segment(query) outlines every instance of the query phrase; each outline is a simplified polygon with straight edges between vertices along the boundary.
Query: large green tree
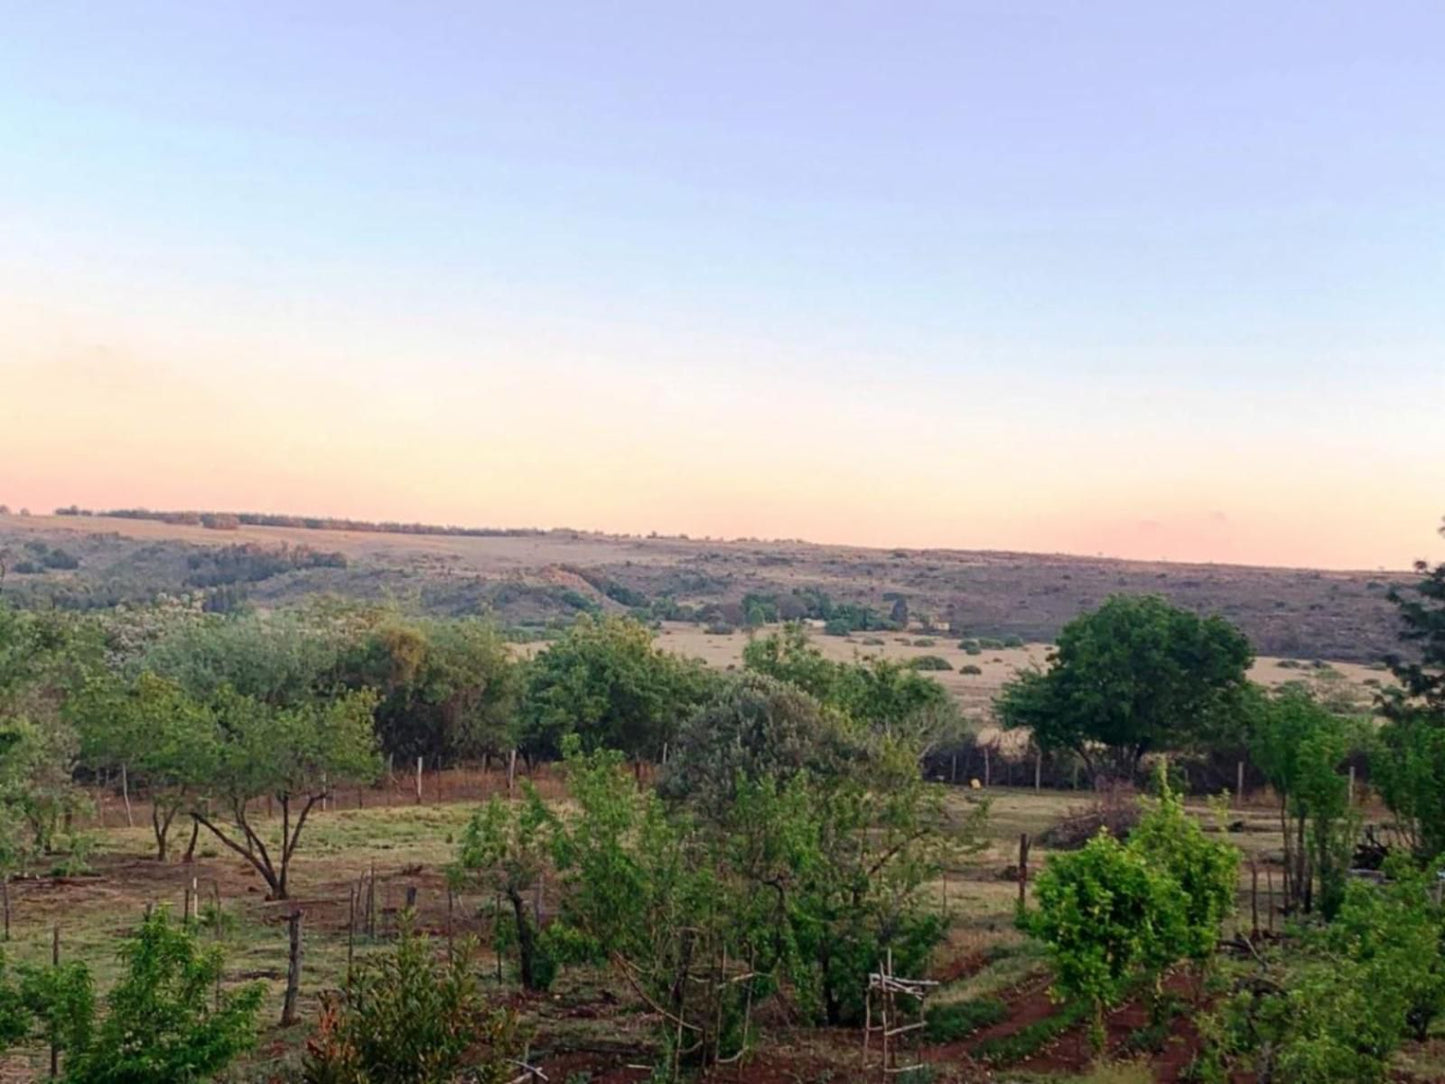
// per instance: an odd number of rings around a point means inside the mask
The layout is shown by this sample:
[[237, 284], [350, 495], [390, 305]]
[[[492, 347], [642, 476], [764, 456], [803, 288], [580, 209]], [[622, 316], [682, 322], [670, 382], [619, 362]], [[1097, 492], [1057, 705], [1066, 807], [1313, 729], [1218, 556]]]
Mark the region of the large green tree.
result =
[[1046, 670], [1027, 671], [1004, 687], [995, 708], [1006, 728], [1027, 728], [1044, 751], [1067, 750], [1079, 755], [1093, 775], [1135, 775], [1146, 753], [1196, 748], [1231, 732], [1242, 720], [1241, 706], [1253, 653], [1246, 637], [1222, 616], [1204, 617], [1174, 606], [1158, 596], [1117, 595], [1065, 625]]
[[681, 722], [709, 697], [719, 678], [702, 664], [657, 649], [647, 628], [627, 618], [585, 616], [529, 664], [522, 707], [523, 751], [531, 758], [560, 756], [563, 738], [575, 732], [586, 749], [611, 748], [623, 753], [634, 762], [659, 759]]
[[392, 617], [365, 631], [343, 653], [340, 665], [343, 679], [350, 688], [372, 687], [381, 693], [376, 713], [378, 737], [383, 751], [404, 759], [421, 756], [433, 761], [452, 761], [465, 757], [497, 755], [516, 746], [516, 716], [520, 692], [519, 668], [494, 626], [480, 620], [404, 620]]

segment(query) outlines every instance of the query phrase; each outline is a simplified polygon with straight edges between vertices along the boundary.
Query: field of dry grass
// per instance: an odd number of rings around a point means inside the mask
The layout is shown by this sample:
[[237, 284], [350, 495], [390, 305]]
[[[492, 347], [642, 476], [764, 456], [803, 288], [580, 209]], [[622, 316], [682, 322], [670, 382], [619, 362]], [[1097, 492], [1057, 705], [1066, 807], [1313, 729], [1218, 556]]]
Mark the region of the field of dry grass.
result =
[[1240, 625], [1264, 655], [1371, 661], [1395, 646], [1397, 628], [1385, 591], [1411, 577], [1403, 571], [1324, 572], [1315, 570], [1129, 561], [1073, 556], [953, 550], [882, 549], [777, 541], [622, 537], [559, 530], [540, 535], [482, 537], [396, 534], [249, 526], [232, 531], [109, 517], [0, 516], [0, 552], [36, 539], [76, 550], [83, 560], [79, 571], [11, 578], [7, 591], [45, 579], [95, 590], [125, 580], [175, 591], [184, 572], [184, 555], [195, 548], [248, 543], [269, 547], [292, 546], [341, 553], [351, 562], [344, 574], [329, 570], [290, 573], [246, 588], [258, 605], [284, 605], [323, 591], [367, 599], [395, 598], [439, 613], [492, 612], [506, 624], [568, 617], [566, 605], [522, 591], [498, 592], [499, 585], [575, 589], [597, 606], [622, 609], [595, 586], [612, 583], [652, 600], [670, 598], [689, 605], [734, 607], [749, 593], [786, 597], [796, 591], [822, 592], [837, 601], [869, 606], [886, 615], [892, 598], [905, 597], [913, 614], [976, 636], [1017, 636], [1032, 642], [1050, 640], [1065, 622], [1116, 592], [1156, 592], [1192, 609], [1220, 613]]

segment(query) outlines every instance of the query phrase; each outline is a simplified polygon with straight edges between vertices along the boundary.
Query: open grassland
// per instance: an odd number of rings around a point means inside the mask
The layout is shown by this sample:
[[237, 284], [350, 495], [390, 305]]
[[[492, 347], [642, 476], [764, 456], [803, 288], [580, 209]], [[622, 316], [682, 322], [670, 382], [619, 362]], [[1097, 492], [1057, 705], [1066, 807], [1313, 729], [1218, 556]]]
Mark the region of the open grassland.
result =
[[18, 597], [63, 598], [70, 604], [103, 604], [185, 589], [196, 555], [222, 546], [292, 547], [342, 555], [346, 566], [294, 569], [241, 584], [247, 598], [261, 606], [291, 604], [322, 593], [449, 614], [488, 612], [504, 624], [537, 624], [574, 617], [579, 607], [625, 610], [618, 598], [664, 600], [724, 613], [736, 625], [741, 601], [749, 595], [789, 598], [813, 591], [887, 615], [894, 600], [906, 599], [915, 629], [927, 623], [954, 629], [950, 637], [1014, 635], [1031, 642], [1049, 641], [1068, 620], [1117, 592], [1156, 592], [1191, 610], [1222, 613], [1246, 632], [1263, 655], [1372, 662], [1394, 646], [1397, 621], [1385, 595], [1390, 585], [1410, 580], [1407, 573], [1375, 571], [1348, 572], [1131, 561], [1073, 556], [937, 549], [878, 549], [781, 541], [645, 538], [562, 530], [529, 535], [474, 537], [249, 526], [228, 530], [109, 517], [0, 516], [0, 553], [10, 550], [14, 567], [29, 542], [58, 546], [78, 557], [80, 567], [9, 576], [3, 590]]
[[[194, 863], [157, 863], [150, 856], [146, 806], [135, 804], [129, 828], [122, 807], [108, 794], [100, 808], [92, 873], [21, 880], [12, 886], [12, 960], [46, 961], [58, 927], [64, 959], [85, 959], [104, 988], [118, 975], [114, 940], [134, 927], [147, 906], [170, 905], [179, 913], [192, 882], [199, 897], [202, 929], [228, 949], [227, 983], [263, 982], [268, 992], [262, 1043], [235, 1080], [262, 1081], [297, 1061], [323, 996], [345, 984], [349, 951], [357, 964], [386, 947], [413, 892], [417, 923], [438, 941], [474, 936], [489, 947], [494, 900], [472, 890], [449, 895], [445, 872], [464, 822], [483, 795], [507, 793], [505, 773], [456, 772], [426, 777], [420, 805], [409, 781], [339, 795], [329, 810], [314, 817], [295, 868], [294, 901], [269, 903], [250, 868], [203, 835]], [[937, 1080], [1084, 1080], [1090, 1058], [1080, 1030], [1048, 996], [1048, 969], [1038, 949], [1014, 928], [1019, 836], [1036, 836], [1084, 803], [1084, 794], [997, 788], [982, 792], [959, 787], [945, 791], [947, 813], [960, 819], [980, 798], [990, 804], [985, 846], [953, 862], [932, 889], [951, 920], [950, 936], [929, 977], [942, 983], [933, 1002], [979, 1024], [957, 1035], [933, 1036], [919, 1050]], [[552, 993], [527, 997], [518, 993], [510, 963], [485, 946], [476, 963], [490, 989], [519, 1010], [532, 1033], [532, 1054], [553, 1080], [643, 1081], [656, 1054], [656, 1021], [615, 976], [601, 971], [565, 969]], [[783, 1012], [764, 1017], [757, 1052], [741, 1080], [819, 1082], [857, 1079], [862, 1036], [855, 1030], [800, 1027]], [[1250, 926], [1249, 859], [1272, 871], [1281, 857], [1277, 814], [1267, 793], [1222, 815], [1199, 802], [1194, 809], [1211, 831], [1224, 831], [1244, 852], [1239, 915], [1226, 926], [1226, 935]], [[285, 911], [300, 908], [305, 938], [301, 1026], [277, 1028], [286, 963]], [[1197, 1045], [1188, 1020], [1181, 1020], [1162, 1049], [1149, 1053], [1141, 1080], [1176, 1080]], [[1440, 1080], [1445, 1068], [1438, 1049], [1414, 1046], [1400, 1059], [1400, 1081]], [[1126, 1053], [1144, 1027], [1138, 1006], [1125, 1006], [1109, 1018], [1110, 1049]], [[0, 1080], [20, 1082], [40, 1075], [45, 1052], [32, 1048], [9, 1057]], [[368, 932], [363, 909], [352, 938], [352, 896], [363, 878], [375, 874], [375, 936]], [[535, 781], [544, 794], [565, 804], [565, 789], [552, 772], [541, 770]], [[1034, 872], [1048, 859], [1049, 849], [1035, 844], [1029, 862]], [[1273, 923], [1265, 897], [1260, 921]], [[543, 916], [553, 907], [543, 891]], [[1180, 976], [1180, 995], [1193, 987]]]

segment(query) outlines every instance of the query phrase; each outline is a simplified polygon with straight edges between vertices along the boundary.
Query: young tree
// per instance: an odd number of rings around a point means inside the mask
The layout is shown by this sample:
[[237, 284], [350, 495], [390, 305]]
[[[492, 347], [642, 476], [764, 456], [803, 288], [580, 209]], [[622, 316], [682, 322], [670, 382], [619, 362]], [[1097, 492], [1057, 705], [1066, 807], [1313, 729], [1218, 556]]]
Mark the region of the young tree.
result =
[[173, 922], [163, 908], [149, 915], [120, 951], [125, 972], [107, 996], [107, 1012], [69, 1058], [65, 1079], [72, 1084], [183, 1084], [213, 1078], [253, 1044], [263, 987], [256, 983], [234, 992], [215, 992], [224, 961], [218, 947], [202, 945], [195, 933]]
[[309, 1043], [302, 1076], [304, 1084], [450, 1084], [463, 1079], [481, 1084], [499, 1084], [516, 1078], [521, 1047], [515, 1014], [491, 1007], [478, 986], [473, 948], [465, 943], [440, 963], [429, 941], [407, 921], [394, 948], [362, 965], [347, 999], [324, 1008], [318, 1031]]
[[1307, 912], [1314, 908], [1314, 885], [1320, 886], [1321, 904], [1329, 915], [1339, 902], [1355, 829], [1349, 810], [1348, 781], [1339, 769], [1350, 752], [1360, 744], [1358, 725], [1325, 709], [1305, 689], [1285, 688], [1273, 693], [1256, 692], [1251, 698], [1247, 727], [1251, 758], [1280, 799], [1280, 820], [1284, 843], [1284, 893], [1289, 909]]
[[1378, 755], [1371, 760], [1372, 775], [1406, 842], [1423, 859], [1445, 854], [1445, 562], [1432, 568], [1420, 561], [1415, 567], [1423, 576], [1408, 596], [1392, 589], [1389, 597], [1396, 604], [1402, 624], [1401, 638], [1410, 654], [1392, 656], [1388, 661], [1400, 687], [1381, 693], [1379, 707], [1388, 720], [1379, 735]]
[[1047, 670], [1026, 672], [1004, 687], [995, 707], [1005, 727], [1029, 729], [1037, 745], [1046, 752], [1061, 749], [1077, 754], [1093, 775], [1136, 775], [1141, 759], [1150, 752], [1188, 749], [1207, 743], [1237, 725], [1253, 652], [1245, 636], [1221, 616], [1203, 617], [1176, 607], [1157, 596], [1115, 595], [1094, 611], [1072, 620], [1062, 631]]
[[1159, 798], [1145, 801], [1146, 812], [1129, 836], [1128, 847], [1173, 878], [1184, 892], [1185, 939], [1179, 947], [1181, 956], [1206, 962], [1214, 957], [1224, 920], [1234, 911], [1238, 884], [1239, 849], [1228, 843], [1209, 839], [1197, 821], [1186, 813], [1182, 798], [1170, 787], [1166, 767], [1161, 764], [1157, 776]]
[[550, 986], [555, 964], [539, 950], [537, 926], [529, 909], [528, 896], [545, 872], [552, 828], [556, 821], [533, 787], [524, 784], [525, 800], [517, 805], [494, 798], [475, 813], [463, 833], [458, 850], [457, 869], [486, 888], [504, 895], [512, 909], [522, 985], [529, 990], [543, 990]]
[[82, 760], [93, 766], [126, 771], [129, 777], [150, 799], [157, 860], [166, 861], [170, 832], [176, 818], [189, 810], [199, 790], [217, 771], [218, 737], [215, 722], [207, 706], [193, 698], [177, 683], [144, 671], [132, 682], [110, 677], [90, 682], [68, 707], [80, 733]]
[[1115, 1003], [1136, 978], [1156, 979], [1188, 946], [1188, 902], [1178, 882], [1139, 851], [1131, 849], [1103, 832], [1079, 851], [1052, 856], [1035, 883], [1038, 908], [1024, 916], [1025, 927], [1048, 947], [1058, 993], [1087, 999], [1094, 1011], [1089, 1035], [1096, 1051], [1103, 1050], [1105, 1008]]
[[[210, 704], [215, 724], [215, 771], [202, 790], [202, 798], [193, 815], [226, 846], [247, 860], [267, 883], [270, 899], [287, 899], [291, 864], [311, 810], [340, 783], [374, 780], [379, 768], [373, 722], [374, 694], [368, 691], [348, 693], [323, 702], [309, 702], [293, 708], [279, 708], [222, 686]], [[253, 821], [249, 803], [270, 796], [276, 800], [281, 814], [280, 835], [268, 848], [265, 827]]]

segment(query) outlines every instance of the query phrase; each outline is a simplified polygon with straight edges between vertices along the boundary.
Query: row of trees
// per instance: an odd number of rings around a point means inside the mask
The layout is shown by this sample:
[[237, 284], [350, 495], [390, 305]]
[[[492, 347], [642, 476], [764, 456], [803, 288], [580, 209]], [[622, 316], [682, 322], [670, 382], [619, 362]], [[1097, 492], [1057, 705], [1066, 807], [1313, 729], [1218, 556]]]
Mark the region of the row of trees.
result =
[[[0, 609], [0, 801], [16, 818], [0, 829], [0, 865], [8, 867], [63, 849], [83, 799], [76, 773], [106, 778], [149, 800], [157, 858], [167, 859], [178, 824], [192, 828], [189, 856], [202, 830], [253, 865], [276, 899], [288, 895], [291, 865], [312, 812], [337, 786], [367, 784], [379, 775], [385, 758], [422, 758], [434, 765], [519, 751], [528, 762], [557, 758], [572, 737], [583, 751], [614, 750], [632, 763], [663, 760], [689, 718], [716, 708], [736, 692], [721, 673], [658, 649], [646, 627], [622, 618], [585, 618], [532, 659], [519, 659], [492, 626], [477, 620], [441, 621], [323, 606], [304, 613], [226, 618], [185, 609], [127, 611], [84, 617]], [[795, 628], [749, 646], [749, 668], [800, 684], [830, 712], [868, 721], [882, 732], [908, 726], [921, 737], [956, 724], [957, 716], [940, 686], [903, 666], [880, 661], [831, 664]], [[279, 812], [279, 824], [257, 822], [258, 801]]]

